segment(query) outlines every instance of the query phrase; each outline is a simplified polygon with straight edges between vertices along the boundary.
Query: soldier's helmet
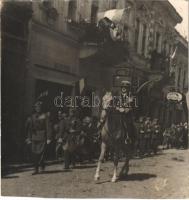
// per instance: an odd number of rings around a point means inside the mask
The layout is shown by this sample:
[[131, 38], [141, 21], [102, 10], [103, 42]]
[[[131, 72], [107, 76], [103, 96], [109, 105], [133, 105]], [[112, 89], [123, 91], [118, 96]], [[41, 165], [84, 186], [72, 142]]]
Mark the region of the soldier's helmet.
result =
[[124, 81], [121, 82], [121, 90], [124, 94], [127, 90], [127, 88], [128, 90], [131, 84], [129, 81], [124, 80]]
[[122, 81], [121, 82], [121, 87], [129, 87], [131, 84], [131, 82], [124, 80]]

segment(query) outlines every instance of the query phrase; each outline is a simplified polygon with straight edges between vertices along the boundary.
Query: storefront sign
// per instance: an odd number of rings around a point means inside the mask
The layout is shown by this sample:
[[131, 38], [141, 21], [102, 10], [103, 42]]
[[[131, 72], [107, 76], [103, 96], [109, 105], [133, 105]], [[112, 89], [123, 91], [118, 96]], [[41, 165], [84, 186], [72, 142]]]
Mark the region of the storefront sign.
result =
[[177, 101], [181, 101], [182, 99], [182, 95], [180, 93], [176, 92], [169, 92], [167, 95], [167, 99], [170, 100]]

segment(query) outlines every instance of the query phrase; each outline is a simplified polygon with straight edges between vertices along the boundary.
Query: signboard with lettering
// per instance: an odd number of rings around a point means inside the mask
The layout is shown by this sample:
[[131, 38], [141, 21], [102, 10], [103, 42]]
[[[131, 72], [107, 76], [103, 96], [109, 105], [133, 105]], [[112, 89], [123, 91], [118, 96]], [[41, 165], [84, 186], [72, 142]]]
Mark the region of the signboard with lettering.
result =
[[181, 94], [177, 92], [169, 92], [167, 95], [167, 99], [169, 100], [178, 101], [178, 102], [182, 100], [182, 94]]

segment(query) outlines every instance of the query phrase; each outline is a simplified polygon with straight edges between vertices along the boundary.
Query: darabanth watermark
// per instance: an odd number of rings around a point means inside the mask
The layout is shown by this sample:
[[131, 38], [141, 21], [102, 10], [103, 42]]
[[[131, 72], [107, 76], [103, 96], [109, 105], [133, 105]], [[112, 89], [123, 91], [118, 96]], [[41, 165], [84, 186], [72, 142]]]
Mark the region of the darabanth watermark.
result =
[[[60, 92], [60, 95], [56, 96], [54, 99], [54, 103], [55, 107], [62, 108], [64, 107], [75, 108], [81, 107], [86, 108], [97, 108], [104, 104], [106, 104], [107, 99], [106, 101], [105, 99], [100, 97], [94, 93], [93, 91], [91, 96], [64, 96], [64, 92]], [[119, 107], [123, 107], [127, 108], [138, 107], [138, 100], [136, 96], [132, 96], [130, 92], [128, 95], [119, 95], [111, 96], [111, 98], [112, 99], [108, 100], [108, 107], [114, 108]]]

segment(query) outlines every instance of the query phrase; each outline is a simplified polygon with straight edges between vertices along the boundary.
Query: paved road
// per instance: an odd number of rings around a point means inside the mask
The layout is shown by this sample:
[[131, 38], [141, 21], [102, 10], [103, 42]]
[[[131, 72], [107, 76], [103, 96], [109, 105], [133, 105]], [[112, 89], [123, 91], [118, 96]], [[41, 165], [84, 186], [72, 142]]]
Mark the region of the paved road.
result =
[[[46, 173], [33, 176], [31, 176], [32, 170], [31, 168], [12, 174], [10, 174], [2, 179], [2, 196], [29, 196], [63, 198], [67, 197], [74, 198], [117, 198], [189, 198], [189, 150], [177, 150], [174, 149], [170, 150], [166, 150], [159, 154], [159, 155], [142, 159], [135, 159], [131, 161], [129, 175], [126, 180], [120, 181], [116, 183], [110, 183], [113, 163], [109, 162], [104, 163], [101, 173], [101, 180], [96, 184], [93, 180], [96, 164], [88, 164], [82, 165], [71, 171], [67, 172], [63, 171], [61, 164], [55, 164], [50, 166], [46, 169]], [[124, 163], [120, 163], [119, 167]]]

